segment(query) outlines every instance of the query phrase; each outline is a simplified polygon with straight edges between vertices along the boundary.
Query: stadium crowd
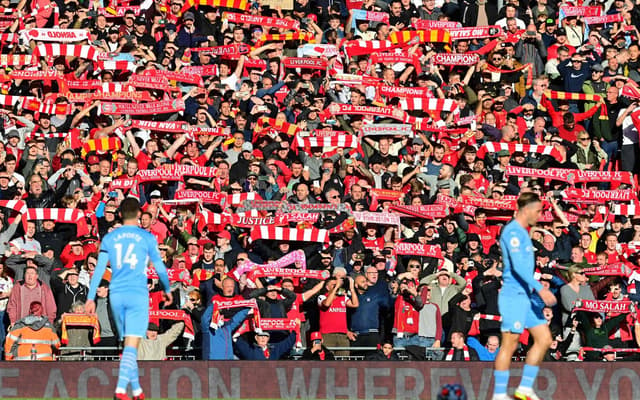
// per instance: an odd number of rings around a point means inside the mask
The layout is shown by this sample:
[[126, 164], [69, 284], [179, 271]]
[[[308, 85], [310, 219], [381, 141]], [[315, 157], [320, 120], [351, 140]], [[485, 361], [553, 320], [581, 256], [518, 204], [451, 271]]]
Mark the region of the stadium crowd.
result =
[[[518, 194], [533, 191], [544, 197], [544, 213], [530, 234], [535, 244], [536, 277], [560, 296], [560, 304], [544, 311], [555, 340], [547, 360], [635, 360], [640, 341], [640, 325], [636, 317], [640, 220], [636, 217], [640, 111], [640, 6], [629, 0], [578, 2], [467, 0], [316, 1], [176, 0], [137, 1], [1, 0], [0, 189], [0, 333], [7, 359], [53, 359], [51, 346], [96, 347], [93, 354], [111, 354], [119, 334], [109, 307], [109, 275], [101, 276], [96, 315], [85, 314], [83, 307], [103, 236], [119, 225], [118, 204], [129, 195], [143, 203], [140, 226], [154, 234], [174, 288], [173, 304], [164, 304], [153, 267], [148, 268], [150, 317], [149, 331], [140, 348], [140, 359], [164, 359], [173, 341], [198, 359], [280, 359], [296, 354], [304, 359], [328, 360], [352, 354], [375, 360], [398, 360], [397, 346], [413, 359], [493, 360], [499, 347], [500, 319], [497, 298], [501, 283], [500, 229], [513, 215]], [[528, 336], [521, 336], [522, 350], [530, 345]]]

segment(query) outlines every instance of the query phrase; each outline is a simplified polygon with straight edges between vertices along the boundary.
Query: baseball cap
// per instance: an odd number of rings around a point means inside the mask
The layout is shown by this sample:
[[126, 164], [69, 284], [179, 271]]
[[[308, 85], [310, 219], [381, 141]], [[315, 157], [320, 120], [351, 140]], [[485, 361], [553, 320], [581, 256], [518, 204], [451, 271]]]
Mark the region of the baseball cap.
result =
[[556, 36], [566, 36], [566, 32], [565, 28], [560, 28], [556, 30]]
[[195, 17], [193, 13], [189, 11], [185, 13], [183, 17], [183, 20], [190, 20], [194, 21], [195, 19]]
[[497, 154], [498, 157], [508, 157], [510, 156], [510, 152], [507, 150], [500, 150]]
[[260, 331], [256, 332], [256, 335], [259, 336], [265, 336], [270, 337], [270, 333], [267, 331], [261, 330], [263, 331]]
[[87, 158], [87, 162], [89, 165], [98, 164], [100, 161], [99, 157], [96, 155], [92, 155]]
[[150, 198], [158, 197], [162, 197], [162, 196], [159, 190], [155, 190], [150, 193]]
[[148, 328], [147, 330], [150, 331], [158, 332], [159, 330], [159, 326], [157, 324], [153, 323], [149, 323]]
[[602, 65], [598, 63], [596, 63], [591, 66], [591, 71], [595, 71], [602, 72], [604, 71], [604, 69]]
[[217, 235], [218, 238], [224, 238], [230, 240], [231, 238], [230, 232], [226, 230], [223, 230], [217, 233]]
[[99, 284], [98, 287], [104, 287], [108, 288], [110, 285], [110, 281], [106, 280], [107, 279], [102, 279]]
[[144, 17], [139, 16], [134, 20], [134, 24], [139, 25], [145, 25], [146, 23], [146, 21]]
[[18, 131], [14, 129], [10, 130], [9, 130], [6, 135], [7, 139], [14, 137], [19, 138], [20, 136]]
[[322, 340], [322, 334], [319, 332], [312, 332], [310, 336], [310, 339], [311, 341], [316, 340]]

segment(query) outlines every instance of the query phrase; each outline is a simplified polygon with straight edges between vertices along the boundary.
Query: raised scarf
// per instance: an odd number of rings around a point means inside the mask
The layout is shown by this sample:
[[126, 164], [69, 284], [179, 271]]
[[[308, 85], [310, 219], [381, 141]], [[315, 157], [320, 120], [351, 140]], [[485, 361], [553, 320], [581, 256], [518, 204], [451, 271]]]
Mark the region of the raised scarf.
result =
[[242, 24], [248, 24], [273, 27], [284, 29], [295, 30], [300, 30], [300, 22], [296, 20], [285, 19], [279, 18], [237, 13], [229, 12], [223, 12], [222, 17], [223, 21], [225, 19], [230, 22]]
[[438, 65], [457, 66], [468, 66], [475, 65], [479, 60], [479, 54], [469, 53], [460, 54], [454, 53], [439, 53], [434, 55], [433, 59], [433, 63]]
[[361, 127], [360, 133], [364, 136], [377, 136], [381, 135], [385, 136], [390, 135], [394, 136], [398, 135], [407, 136], [413, 136], [412, 126], [407, 124], [368, 124]]
[[75, 42], [89, 39], [88, 31], [81, 29], [55, 29], [35, 28], [24, 31], [21, 33], [28, 41], [33, 40], [41, 41], [64, 42]]
[[329, 231], [325, 229], [318, 229], [314, 227], [303, 229], [282, 227], [270, 226], [256, 226], [250, 233], [250, 241], [261, 240], [291, 241], [298, 242], [312, 242], [329, 243]]
[[395, 244], [395, 251], [397, 255], [415, 255], [440, 259], [443, 259], [441, 247], [436, 245], [423, 244], [417, 243], [399, 242]]
[[576, 93], [570, 92], [548, 91], [544, 92], [544, 94], [547, 98], [554, 99], [576, 101], [587, 101], [596, 103], [591, 109], [597, 107], [601, 107], [600, 119], [608, 119], [608, 117], [606, 105], [603, 100], [602, 96], [595, 94]]
[[69, 340], [67, 328], [73, 326], [79, 326], [93, 328], [92, 342], [95, 344], [101, 341], [100, 333], [100, 328], [98, 318], [96, 314], [87, 314], [65, 313], [61, 316], [61, 344], [67, 344]]
[[184, 111], [185, 107], [185, 102], [181, 99], [170, 99], [144, 103], [126, 103], [106, 102], [100, 103], [100, 110], [103, 114], [110, 115], [119, 115], [123, 114], [130, 115], [150, 115], [171, 113], [175, 113], [180, 111]]
[[392, 211], [394, 211], [417, 218], [428, 219], [446, 218], [449, 214], [449, 207], [441, 204], [433, 204], [431, 205], [392, 205], [388, 208]]
[[184, 72], [180, 72], [164, 70], [147, 70], [143, 72], [143, 76], [159, 77], [163, 77], [170, 81], [175, 81], [195, 85], [200, 87], [204, 86], [203, 81], [201, 76], [194, 74]]
[[89, 152], [109, 152], [114, 153], [118, 150], [122, 148], [122, 144], [119, 138], [115, 137], [107, 137], [109, 138], [91, 139], [86, 141], [82, 146], [81, 154], [84, 158]]
[[83, 236], [88, 234], [89, 232], [88, 226], [83, 211], [78, 209], [58, 208], [28, 208], [26, 213], [23, 216], [23, 221], [26, 227], [26, 221], [41, 220], [53, 220], [58, 223], [69, 223], [77, 225], [77, 236]]
[[526, 69], [527, 71], [525, 86], [528, 88], [532, 86], [533, 74], [533, 66], [530, 62], [526, 64], [522, 65], [513, 69], [501, 69], [494, 66], [490, 64], [486, 64], [485, 71], [493, 73], [506, 74], [518, 72], [522, 71]]
[[630, 189], [626, 190], [592, 190], [572, 188], [568, 188], [561, 192], [564, 198], [575, 199], [596, 200], [600, 202], [615, 201], [629, 201], [636, 200], [637, 196], [635, 191]]
[[629, 306], [633, 303], [630, 301], [618, 301], [596, 300], [589, 300], [583, 299], [575, 302], [572, 311], [584, 311], [602, 313], [607, 313], [611, 312], [616, 313], [626, 313], [635, 312]]
[[191, 318], [185, 311], [181, 310], [171, 310], [166, 309], [162, 310], [149, 310], [149, 318], [156, 319], [164, 319], [180, 321], [184, 322], [184, 329], [183, 336], [189, 340], [193, 340], [195, 336], [195, 332], [193, 326]]
[[40, 44], [34, 49], [33, 54], [34, 57], [57, 57], [61, 56], [68, 57], [78, 57], [95, 61], [108, 58], [107, 54], [103, 51], [89, 45], [60, 44], [58, 43], [43, 43], [45, 44]]
[[478, 158], [483, 159], [487, 153], [496, 153], [502, 150], [507, 150], [511, 154], [517, 151], [528, 153], [536, 153], [542, 155], [548, 155], [559, 161], [562, 161], [562, 156], [558, 150], [553, 146], [522, 144], [514, 142], [507, 143], [499, 142], [486, 142], [478, 149], [477, 154]]
[[624, 171], [591, 171], [575, 169], [552, 168], [546, 169], [538, 169], [514, 166], [507, 166], [505, 173], [508, 176], [515, 176], [541, 178], [552, 180], [557, 180], [566, 182], [573, 184], [587, 182], [615, 182], [621, 184], [625, 184], [634, 185], [634, 177], [630, 172]]
[[224, 318], [220, 310], [235, 308], [250, 308], [253, 310], [254, 320], [254, 325], [260, 327], [260, 319], [259, 310], [256, 299], [246, 299], [234, 298], [227, 300], [218, 300], [214, 298], [212, 301], [213, 305], [213, 309], [212, 320], [210, 324], [210, 328], [217, 329], [224, 324]]
[[478, 39], [490, 37], [495, 37], [500, 36], [503, 32], [500, 26], [496, 25], [491, 25], [489, 26], [466, 27], [450, 28], [448, 30], [452, 40], [456, 40], [465, 39], [465, 40]]
[[416, 42], [421, 43], [445, 43], [450, 44], [452, 39], [449, 31], [443, 30], [433, 29], [431, 30], [423, 30], [409, 31], [405, 30], [401, 31], [394, 31], [389, 34], [388, 39], [392, 44], [416, 44]]
[[[455, 351], [456, 349], [455, 348], [451, 348], [448, 352], [444, 359], [447, 361], [452, 361], [454, 356]], [[463, 349], [464, 361], [470, 361], [469, 349], [467, 345], [464, 345]]]
[[396, 225], [400, 226], [400, 215], [393, 213], [378, 212], [360, 211], [353, 211], [352, 213], [354, 217], [356, 222], [368, 224], [373, 224]]
[[210, 6], [217, 9], [220, 8], [231, 8], [245, 11], [249, 11], [250, 3], [246, 0], [187, 0], [182, 8], [181, 13], [184, 13], [193, 7], [198, 8], [198, 6], [203, 5]]
[[285, 57], [282, 61], [282, 65], [286, 68], [293, 69], [298, 68], [311, 69], [326, 70], [328, 64], [327, 60], [319, 58], [299, 57]]
[[215, 56], [218, 56], [230, 58], [236, 58], [244, 54], [248, 54], [250, 51], [249, 45], [243, 43], [241, 44], [232, 44], [220, 46], [212, 47], [203, 47], [189, 48], [190, 52], [201, 52]]

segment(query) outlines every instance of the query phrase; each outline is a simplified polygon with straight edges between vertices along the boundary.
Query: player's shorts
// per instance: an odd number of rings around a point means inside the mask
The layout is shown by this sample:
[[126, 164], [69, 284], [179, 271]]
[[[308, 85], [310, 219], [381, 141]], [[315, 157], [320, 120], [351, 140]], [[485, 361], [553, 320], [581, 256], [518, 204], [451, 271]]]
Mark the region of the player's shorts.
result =
[[522, 333], [526, 329], [541, 325], [546, 323], [543, 313], [544, 304], [535, 293], [532, 295], [538, 298], [533, 299], [525, 293], [508, 293], [500, 292], [498, 302], [500, 314], [502, 318], [501, 327], [502, 332]]
[[116, 294], [110, 294], [109, 298], [114, 319], [116, 323], [120, 339], [124, 337], [131, 336], [145, 338], [149, 323], [149, 298], [148, 293], [120, 293]]

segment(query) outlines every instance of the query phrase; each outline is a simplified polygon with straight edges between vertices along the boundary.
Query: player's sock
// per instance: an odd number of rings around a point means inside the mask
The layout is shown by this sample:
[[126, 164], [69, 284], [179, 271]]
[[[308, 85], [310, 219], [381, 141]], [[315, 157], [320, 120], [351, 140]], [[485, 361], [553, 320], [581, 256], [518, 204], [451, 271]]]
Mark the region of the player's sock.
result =
[[130, 372], [130, 382], [132, 390], [134, 396], [138, 396], [142, 393], [142, 389], [139, 382], [139, 376], [137, 360], [137, 349], [132, 347], [134, 368]]
[[494, 396], [506, 396], [509, 378], [509, 370], [504, 371], [500, 370], [494, 370]]
[[130, 346], [125, 346], [123, 350], [122, 356], [120, 361], [119, 372], [116, 390], [116, 393], [126, 393], [126, 389], [130, 381], [131, 371], [135, 368], [137, 372], [137, 361], [136, 363], [137, 352], [135, 348]]
[[523, 388], [532, 389], [535, 380], [537, 376], [539, 370], [539, 366], [533, 366], [526, 363], [523, 369], [522, 376], [519, 388]]

